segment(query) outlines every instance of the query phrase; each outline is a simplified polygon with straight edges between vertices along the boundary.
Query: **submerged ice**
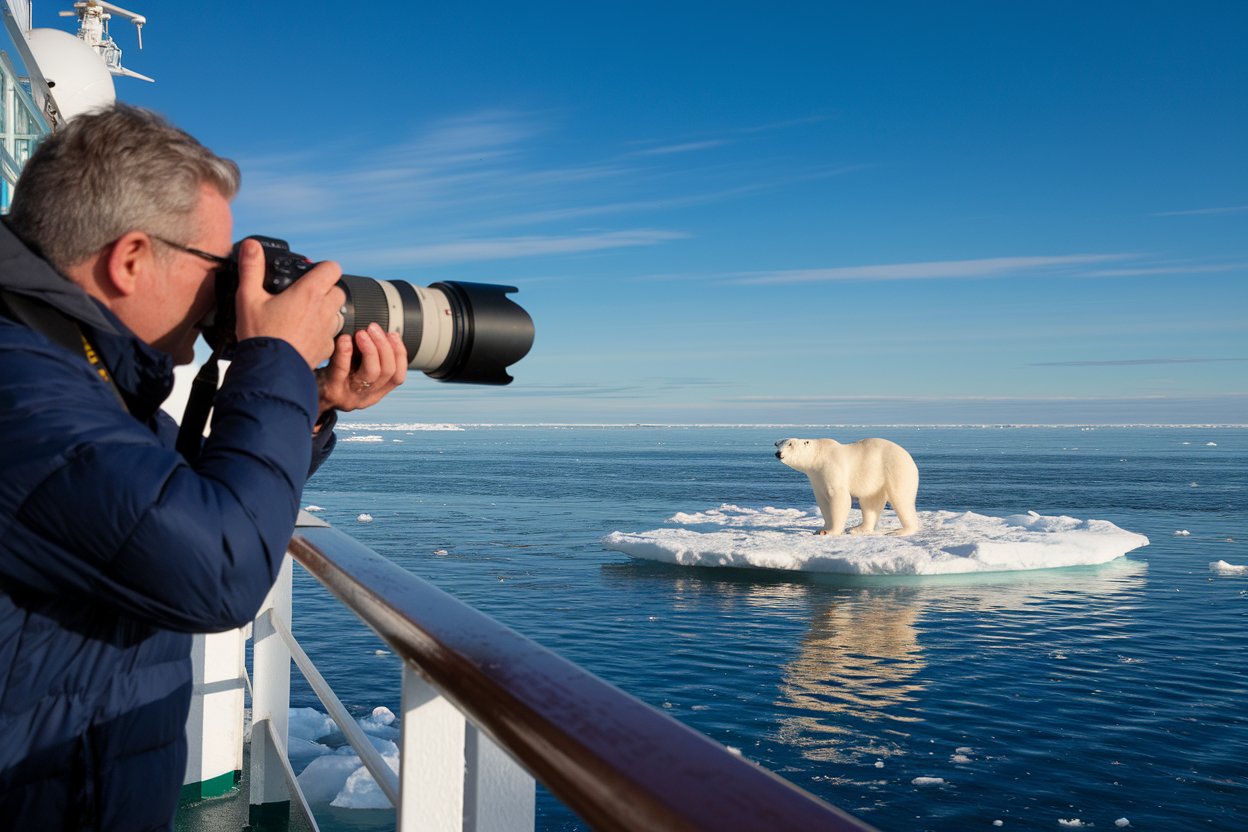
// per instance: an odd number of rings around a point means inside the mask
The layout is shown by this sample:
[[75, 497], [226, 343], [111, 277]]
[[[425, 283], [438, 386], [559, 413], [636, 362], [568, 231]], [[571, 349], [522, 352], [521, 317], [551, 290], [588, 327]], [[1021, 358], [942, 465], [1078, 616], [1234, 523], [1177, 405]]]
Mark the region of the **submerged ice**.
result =
[[[724, 566], [865, 575], [928, 575], [1042, 569], [1098, 564], [1110, 561], [1149, 543], [1145, 536], [1125, 530], [1107, 521], [1030, 513], [996, 518], [969, 512], [937, 511], [919, 512], [922, 530], [911, 536], [864, 535], [818, 536], [811, 533], [823, 526], [819, 511], [769, 507], [751, 508], [728, 504], [702, 512], [678, 513], [669, 519], [673, 527], [637, 532], [614, 531], [601, 540], [606, 547], [636, 558], [693, 566]], [[881, 528], [886, 532], [900, 524], [890, 511], [881, 518]], [[858, 510], [851, 512], [850, 527], [860, 521]]]

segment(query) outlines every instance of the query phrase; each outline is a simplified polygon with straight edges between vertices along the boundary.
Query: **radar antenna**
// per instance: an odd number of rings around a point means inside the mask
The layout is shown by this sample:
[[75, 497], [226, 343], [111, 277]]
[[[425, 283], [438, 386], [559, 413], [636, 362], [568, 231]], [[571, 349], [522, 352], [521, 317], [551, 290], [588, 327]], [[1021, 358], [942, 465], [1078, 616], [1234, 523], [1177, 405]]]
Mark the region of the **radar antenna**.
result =
[[129, 20], [136, 26], [139, 49], [142, 50], [142, 28], [147, 22], [145, 17], [103, 0], [79, 0], [72, 11], [65, 10], [58, 13], [63, 17], [77, 16], [80, 22], [77, 37], [101, 55], [111, 75], [135, 78], [150, 82], [154, 79], [123, 67], [121, 63], [122, 50], [111, 37], [108, 30], [108, 22], [115, 13]]

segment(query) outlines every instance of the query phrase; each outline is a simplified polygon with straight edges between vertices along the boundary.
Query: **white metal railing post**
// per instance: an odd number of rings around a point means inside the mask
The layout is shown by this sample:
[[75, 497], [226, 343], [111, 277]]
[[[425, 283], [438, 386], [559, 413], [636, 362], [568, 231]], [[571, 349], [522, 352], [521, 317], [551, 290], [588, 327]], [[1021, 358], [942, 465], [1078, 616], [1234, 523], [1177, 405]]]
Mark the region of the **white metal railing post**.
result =
[[534, 832], [536, 787], [534, 778], [476, 726], [470, 723], [466, 727], [466, 743], [464, 832]]
[[464, 826], [465, 717], [406, 661], [403, 670], [402, 700], [400, 788], [401, 800], [398, 808], [398, 829], [402, 832], [463, 832]]
[[[288, 719], [291, 653], [270, 618], [274, 615], [289, 626], [292, 609], [292, 559], [286, 555], [275, 583], [262, 605], [254, 625], [252, 712], [252, 738], [250, 756], [250, 802], [252, 806], [288, 802], [290, 794], [282, 761], [288, 740]], [[281, 746], [275, 749], [274, 742]]]

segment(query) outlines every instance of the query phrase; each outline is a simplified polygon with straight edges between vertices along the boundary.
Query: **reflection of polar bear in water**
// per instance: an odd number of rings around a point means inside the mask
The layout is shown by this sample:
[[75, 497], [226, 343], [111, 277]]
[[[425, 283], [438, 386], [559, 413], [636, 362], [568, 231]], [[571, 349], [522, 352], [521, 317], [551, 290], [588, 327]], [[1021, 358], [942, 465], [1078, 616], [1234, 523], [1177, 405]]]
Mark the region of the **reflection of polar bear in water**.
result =
[[776, 442], [777, 458], [790, 467], [807, 474], [824, 520], [824, 528], [816, 533], [823, 535], [841, 535], [850, 511], [852, 497], [858, 498], [862, 514], [862, 524], [850, 530], [850, 534], [872, 534], [886, 502], [890, 504], [902, 523], [902, 528], [889, 534], [912, 535], [921, 528], [915, 508], [919, 479], [918, 468], [907, 451], [893, 442], [878, 438], [871, 438], [845, 445], [831, 439], [787, 439]]

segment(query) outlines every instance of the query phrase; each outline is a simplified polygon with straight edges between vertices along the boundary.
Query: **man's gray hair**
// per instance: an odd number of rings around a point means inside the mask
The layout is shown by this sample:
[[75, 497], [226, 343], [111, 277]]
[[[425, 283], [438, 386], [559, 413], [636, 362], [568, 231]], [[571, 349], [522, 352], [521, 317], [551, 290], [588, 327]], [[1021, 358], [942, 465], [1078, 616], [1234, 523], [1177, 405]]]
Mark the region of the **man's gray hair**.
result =
[[130, 231], [144, 231], [182, 244], [200, 232], [191, 225], [204, 183], [217, 189], [225, 199], [231, 199], [239, 188], [240, 174], [237, 164], [214, 154], [187, 133], [153, 112], [121, 103], [79, 116], [42, 141], [26, 164], [12, 196], [9, 223], [14, 232], [62, 271], [81, 262]]

